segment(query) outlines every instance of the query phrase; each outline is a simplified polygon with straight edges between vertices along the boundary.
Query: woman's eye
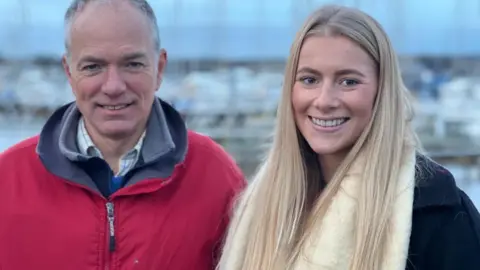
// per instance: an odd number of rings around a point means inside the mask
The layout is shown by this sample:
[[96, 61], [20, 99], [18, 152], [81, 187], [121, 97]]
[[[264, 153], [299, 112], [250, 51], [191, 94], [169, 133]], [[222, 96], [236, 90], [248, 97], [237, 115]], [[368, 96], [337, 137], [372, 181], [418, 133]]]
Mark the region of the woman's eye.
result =
[[308, 85], [316, 84], [317, 82], [318, 81], [314, 78], [309, 76], [308, 77], [304, 77], [300, 78], [300, 80], [303, 84]]
[[341, 81], [341, 85], [349, 87], [347, 86], [356, 86], [359, 82], [357, 80], [351, 79], [345, 79]]

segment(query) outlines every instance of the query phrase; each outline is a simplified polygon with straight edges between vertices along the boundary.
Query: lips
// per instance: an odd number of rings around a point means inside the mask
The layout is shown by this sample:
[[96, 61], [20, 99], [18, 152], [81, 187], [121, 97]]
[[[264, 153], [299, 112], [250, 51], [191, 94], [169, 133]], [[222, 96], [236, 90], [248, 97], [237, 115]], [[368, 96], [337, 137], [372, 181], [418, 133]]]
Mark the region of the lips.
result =
[[309, 116], [309, 118], [313, 124], [325, 128], [330, 128], [337, 127], [341, 125], [342, 125], [350, 119], [347, 117], [343, 117], [328, 119], [322, 119]]
[[121, 110], [127, 108], [133, 104], [131, 103], [125, 103], [121, 104], [113, 104], [109, 105], [99, 104], [98, 106], [102, 108], [107, 110], [114, 111]]

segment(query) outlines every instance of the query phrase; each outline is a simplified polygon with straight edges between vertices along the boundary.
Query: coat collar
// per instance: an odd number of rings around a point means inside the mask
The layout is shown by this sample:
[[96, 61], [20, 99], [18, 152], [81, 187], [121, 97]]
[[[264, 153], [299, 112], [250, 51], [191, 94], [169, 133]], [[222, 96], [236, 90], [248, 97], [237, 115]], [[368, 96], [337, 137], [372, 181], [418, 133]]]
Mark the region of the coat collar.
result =
[[416, 181], [417, 181], [416, 187], [414, 191], [414, 198], [413, 207], [414, 211], [423, 210], [421, 209], [436, 207], [450, 207], [458, 205], [461, 203], [460, 195], [454, 178], [450, 171], [427, 157], [421, 155], [417, 155]]

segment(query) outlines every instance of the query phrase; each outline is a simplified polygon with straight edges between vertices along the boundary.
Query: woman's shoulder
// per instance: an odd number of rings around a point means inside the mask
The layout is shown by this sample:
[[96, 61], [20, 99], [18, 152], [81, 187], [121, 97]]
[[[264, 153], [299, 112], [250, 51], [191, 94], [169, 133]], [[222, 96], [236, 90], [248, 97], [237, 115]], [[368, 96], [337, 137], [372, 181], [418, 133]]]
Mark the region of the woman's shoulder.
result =
[[409, 259], [417, 265], [423, 265], [430, 269], [456, 269], [460, 270], [475, 269], [480, 265], [480, 215], [476, 207], [466, 193], [457, 186], [455, 179], [451, 172], [446, 168], [424, 156], [418, 156], [417, 161], [417, 185], [415, 189], [413, 211], [412, 229]]
[[[416, 184], [414, 196], [414, 210], [433, 208], [451, 208], [464, 207], [469, 208], [466, 210], [476, 210], [468, 195], [463, 190], [457, 186], [457, 182], [453, 175], [448, 169], [429, 158], [423, 155], [417, 155], [415, 178], [416, 178]], [[478, 214], [478, 210], [473, 212]]]
[[427, 157], [421, 154], [417, 155], [415, 176], [416, 180], [416, 184], [414, 198], [414, 209], [420, 209], [432, 207], [450, 207], [459, 205], [461, 202], [461, 194], [454, 177], [450, 171], [443, 166], [439, 164]]

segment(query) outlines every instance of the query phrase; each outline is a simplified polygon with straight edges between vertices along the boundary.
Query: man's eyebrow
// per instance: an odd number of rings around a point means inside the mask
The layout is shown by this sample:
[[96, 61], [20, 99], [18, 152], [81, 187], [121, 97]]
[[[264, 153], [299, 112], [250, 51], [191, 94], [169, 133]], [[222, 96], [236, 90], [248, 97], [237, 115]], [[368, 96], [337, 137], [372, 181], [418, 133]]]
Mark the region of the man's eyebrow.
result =
[[88, 55], [81, 57], [79, 61], [78, 60], [77, 68], [79, 68], [85, 63], [94, 63], [103, 64], [107, 62], [105, 60], [94, 56]]
[[141, 52], [136, 52], [132, 53], [129, 53], [122, 57], [122, 60], [126, 61], [138, 59], [147, 59], [147, 55], [145, 53]]
[[[90, 55], [82, 56], [78, 63], [77, 68], [80, 68], [82, 64], [89, 63], [106, 64], [104, 63], [108, 62], [104, 59]], [[139, 59], [146, 59], [148, 58], [146, 54], [142, 52], [133, 52], [135, 53], [130, 53], [125, 55], [121, 58], [123, 62], [124, 61], [129, 61]]]

